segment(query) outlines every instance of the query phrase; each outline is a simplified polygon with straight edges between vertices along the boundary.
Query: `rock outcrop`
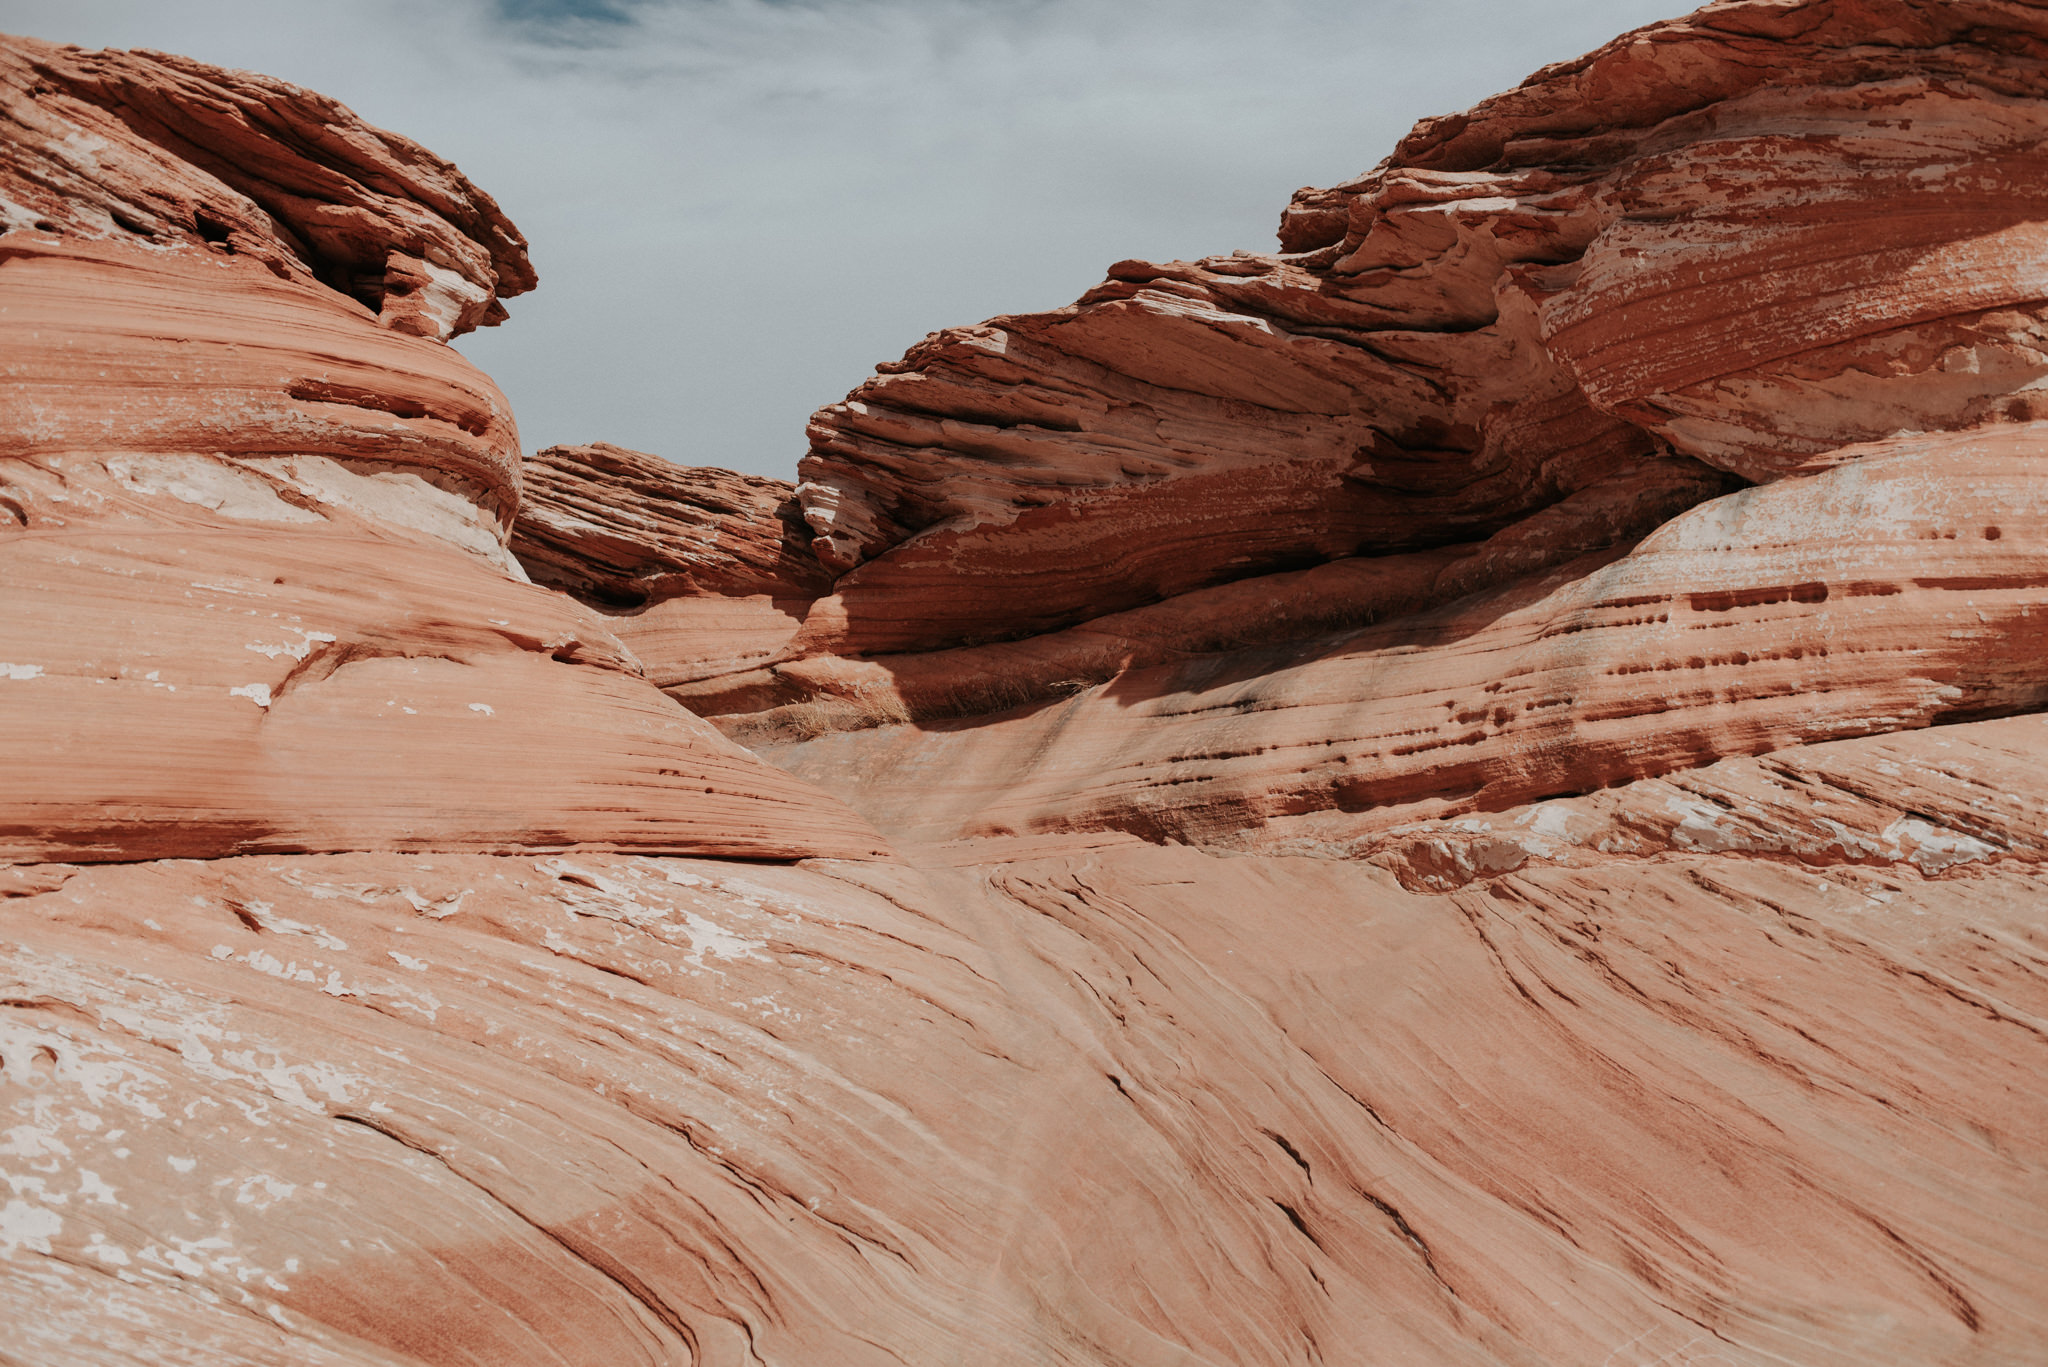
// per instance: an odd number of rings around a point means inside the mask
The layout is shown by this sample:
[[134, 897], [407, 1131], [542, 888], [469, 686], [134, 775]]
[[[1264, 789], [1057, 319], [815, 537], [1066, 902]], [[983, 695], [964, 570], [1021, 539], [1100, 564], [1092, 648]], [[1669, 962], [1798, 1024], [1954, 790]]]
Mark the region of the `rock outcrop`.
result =
[[1420, 1363], [1453, 1367], [2034, 1367], [2048, 1336], [2048, 455], [2041, 235], [2048, 230], [2048, 6], [2009, 0], [1731, 0], [1640, 32], [1411, 136], [1373, 173], [1291, 203], [1278, 253], [1119, 266], [1074, 308], [939, 333], [819, 417], [795, 487], [595, 444], [522, 457], [504, 398], [442, 340], [532, 282], [517, 233], [451, 165], [305, 91], [176, 58], [0, 43], [0, 363], [0, 988], [0, 1363], [72, 1364], [1002, 1364], [1061, 1367]]
[[[1790, 745], [2048, 706], [2048, 460], [2048, 425], [2028, 424], [1905, 440], [1857, 452], [1828, 473], [1748, 489], [1690, 508], [1624, 553], [1594, 553], [1425, 611], [1339, 635], [1133, 668], [1066, 698], [992, 718], [841, 732], [768, 748], [797, 773], [854, 795], [883, 828], [924, 839], [1087, 828], [1256, 848], [1309, 835], [1347, 841], [1387, 823], [1505, 808]], [[1276, 611], [1293, 585], [1265, 588]]]
[[2048, 17], [2037, 4], [1718, 3], [1551, 70], [1462, 116], [1425, 122], [1375, 171], [1332, 190], [1299, 192], [1282, 221], [1282, 252], [1153, 266], [1127, 261], [1072, 308], [939, 333], [815, 419], [799, 492], [823, 558], [847, 568], [777, 662], [676, 690], [730, 733], [851, 794], [888, 827], [920, 838], [1097, 827], [1258, 848], [1310, 837], [1347, 844], [1386, 824], [1493, 809], [1791, 744], [2040, 706], [2037, 395], [2048, 370], [2044, 332]]
[[506, 317], [500, 301], [535, 286], [525, 241], [493, 202], [447, 162], [406, 138], [369, 126], [331, 99], [254, 73], [224, 70], [162, 52], [93, 52], [12, 38], [0, 56], [0, 109], [8, 134], [0, 154], [0, 223], [9, 234], [23, 230], [152, 247], [190, 247], [251, 261], [285, 280], [321, 283], [358, 302], [394, 331], [441, 339]]
[[509, 545], [534, 580], [567, 591], [600, 611], [646, 666], [649, 679], [665, 687], [733, 675], [771, 662], [784, 652], [814, 601], [830, 591], [831, 576], [809, 552], [806, 530], [790, 483], [714, 469], [679, 467], [658, 457], [601, 444], [549, 448], [528, 459], [523, 468], [527, 499]]
[[1320, 859], [1230, 859], [1125, 841], [1092, 850], [981, 844], [912, 867], [821, 863], [790, 870], [632, 857], [309, 856], [32, 871], [45, 890], [9, 900], [3, 1053], [11, 1198], [0, 1297], [21, 1360], [390, 1363], [1689, 1363], [2029, 1363], [2042, 1343], [2044, 1009], [2038, 863], [2010, 859], [1932, 881], [1910, 864], [1824, 867], [1696, 850], [1641, 863], [1624, 878], [1534, 865], [1451, 894], [1408, 894], [1377, 868]]
[[[272, 81], [151, 54], [89, 54], [24, 42], [0, 48], [0, 84], [14, 127], [0, 160], [0, 195], [33, 211], [0, 237], [0, 361], [9, 375], [0, 492], [0, 858], [113, 860], [262, 850], [631, 848], [755, 857], [874, 854], [884, 846], [860, 818], [733, 745], [659, 693], [599, 615], [528, 582], [504, 544], [520, 502], [520, 451], [510, 410], [494, 385], [436, 337], [491, 313], [493, 292], [531, 284], [519, 236], [450, 165], [319, 98]], [[451, 280], [402, 294], [397, 279], [422, 261]], [[456, 297], [468, 301], [431, 328], [420, 320]], [[399, 274], [366, 284], [370, 260]]]
[[1845, 444], [2031, 417], [2047, 354], [2042, 333], [2044, 64], [2040, 10], [2031, 4], [1773, 3], [1713, 4], [1690, 18], [1642, 31], [1455, 118], [1425, 122], [1374, 172], [1329, 191], [1302, 191], [1283, 219], [1281, 255], [1237, 254], [1190, 263], [1124, 262], [1074, 307], [940, 332], [815, 419], [799, 491], [825, 560], [843, 568], [840, 611], [807, 633], [820, 651], [870, 655], [1030, 634], [1264, 570], [1474, 540], [1664, 448], [1760, 482], [1819, 467]]

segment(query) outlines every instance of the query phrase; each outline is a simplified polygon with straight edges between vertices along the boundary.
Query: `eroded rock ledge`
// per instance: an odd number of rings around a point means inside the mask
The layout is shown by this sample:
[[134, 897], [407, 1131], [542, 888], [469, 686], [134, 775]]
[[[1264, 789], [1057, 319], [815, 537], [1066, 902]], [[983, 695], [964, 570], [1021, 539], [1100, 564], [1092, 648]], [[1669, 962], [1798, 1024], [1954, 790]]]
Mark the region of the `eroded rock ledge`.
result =
[[53, 233], [102, 241], [197, 248], [255, 261], [283, 279], [325, 284], [360, 303], [395, 331], [442, 339], [506, 317], [499, 300], [534, 288], [525, 241], [492, 200], [450, 164], [407, 138], [368, 125], [331, 99], [281, 81], [155, 52], [91, 52], [24, 39], [7, 39], [0, 61], [0, 231]]
[[835, 579], [772, 658], [738, 669], [731, 653], [665, 657], [656, 672], [672, 693], [726, 731], [914, 839], [1103, 828], [1247, 848], [1343, 848], [1417, 817], [1452, 818], [1794, 745], [2040, 707], [2043, 310], [2048, 294], [2048, 12], [2034, 4], [1741, 0], [1638, 31], [1456, 117], [1425, 122], [1369, 175], [1296, 196], [1283, 218], [1281, 251], [1155, 265], [1127, 260], [1071, 308], [939, 332], [815, 418], [796, 496]]
[[0, 466], [0, 859], [124, 860], [271, 850], [624, 848], [776, 858], [878, 854], [883, 841], [845, 807], [743, 751], [660, 693], [600, 616], [564, 595], [532, 586], [504, 545], [522, 498], [518, 432], [498, 388], [439, 339], [494, 315], [495, 299], [533, 284], [520, 236], [453, 166], [323, 98], [281, 83], [153, 53], [85, 53], [12, 39], [0, 45], [0, 301], [9, 323], [0, 350], [8, 378]]
[[156, 1364], [1171, 1367], [2034, 1367], [2048, 1338], [2048, 789], [2047, 415], [2038, 409], [2048, 5], [1741, 0], [1647, 29], [1413, 136], [1373, 174], [1293, 200], [1277, 254], [1120, 266], [1074, 308], [940, 333], [819, 418], [800, 488], [592, 444], [522, 459], [503, 396], [438, 339], [530, 281], [515, 232], [450, 165], [304, 91], [175, 58], [0, 44], [0, 308], [31, 325], [0, 344], [0, 834], [0, 1355], [53, 1367]]

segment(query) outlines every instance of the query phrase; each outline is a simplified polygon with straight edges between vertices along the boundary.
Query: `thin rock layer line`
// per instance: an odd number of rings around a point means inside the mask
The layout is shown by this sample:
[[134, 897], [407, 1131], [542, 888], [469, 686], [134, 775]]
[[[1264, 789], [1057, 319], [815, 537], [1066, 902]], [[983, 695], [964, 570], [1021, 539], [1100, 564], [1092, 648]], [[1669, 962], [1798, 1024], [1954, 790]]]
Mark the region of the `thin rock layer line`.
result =
[[2043, 927], [2044, 583], [2034, 282], [2043, 6], [1740, 0], [1649, 28], [1413, 135], [1373, 174], [1292, 203], [1279, 254], [1120, 265], [1075, 308], [940, 333], [819, 419], [800, 488], [595, 444], [522, 456], [503, 396], [439, 340], [531, 282], [516, 232], [452, 166], [309, 92], [164, 56], [0, 45], [0, 309], [35, 324], [0, 341], [23, 402], [0, 401], [0, 1353], [44, 1365], [1002, 1364], [1006, 1367], [1788, 1367], [2035, 1367], [2048, 1336], [2048, 928]]

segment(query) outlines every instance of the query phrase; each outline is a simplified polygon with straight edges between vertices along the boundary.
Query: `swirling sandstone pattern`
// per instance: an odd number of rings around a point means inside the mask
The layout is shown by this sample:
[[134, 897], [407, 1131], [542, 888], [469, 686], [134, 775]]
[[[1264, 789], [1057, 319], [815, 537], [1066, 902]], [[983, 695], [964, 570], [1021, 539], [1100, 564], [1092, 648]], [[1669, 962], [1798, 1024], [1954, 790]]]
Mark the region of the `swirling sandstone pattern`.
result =
[[883, 827], [925, 839], [1085, 828], [1127, 829], [1150, 837], [1261, 846], [1276, 836], [1351, 838], [1386, 823], [1509, 807], [1746, 753], [2048, 704], [2048, 463], [2048, 426], [2028, 424], [1889, 443], [1881, 451], [1843, 451], [1843, 463], [1825, 474], [1753, 488], [1691, 508], [1622, 555], [1596, 554], [1429, 611], [1343, 635], [1129, 671], [1069, 698], [992, 719], [841, 732], [777, 750], [795, 773], [852, 794]]
[[[25, 42], [0, 51], [0, 80], [19, 130], [6, 144], [4, 195], [51, 212], [0, 236], [0, 362], [9, 374], [0, 492], [0, 858], [105, 859], [334, 848], [506, 849], [589, 845], [768, 857], [875, 854], [883, 845], [852, 813], [756, 760], [662, 696], [597, 615], [528, 583], [503, 544], [520, 499], [520, 452], [510, 410], [496, 387], [384, 294], [383, 315], [324, 279], [362, 287], [358, 265], [460, 240], [480, 309], [492, 282], [531, 283], [518, 236], [453, 168], [304, 91], [175, 59], [75, 52]], [[226, 214], [236, 205], [269, 236], [179, 236], [164, 214]], [[549, 756], [537, 774], [522, 753]]]
[[[1794, 743], [2037, 706], [2044, 590], [2034, 401], [2048, 368], [2040, 321], [2048, 12], [2032, 4], [1816, 3], [1724, 3], [1626, 37], [1457, 117], [1425, 122], [1374, 172], [1332, 190], [1299, 192], [1282, 223], [1283, 253], [1151, 266], [1127, 261], [1073, 308], [938, 334], [815, 421], [800, 494], [826, 557], [852, 566], [767, 668], [685, 684], [675, 694], [795, 770], [853, 793], [887, 827], [922, 838], [1094, 827], [1260, 848], [1272, 839], [1352, 841], [1388, 823], [1502, 807]], [[1617, 560], [1615, 554], [1689, 501], [1702, 504]]]
[[1411, 550], [1485, 535], [1666, 445], [1757, 482], [1823, 464], [1844, 444], [2028, 417], [2048, 365], [2042, 322], [2048, 18], [2032, 3], [1727, 3], [1631, 35], [1459, 116], [1424, 123], [1373, 173], [1331, 190], [1301, 192], [1282, 225], [1283, 255], [1240, 254], [1161, 266], [1126, 261], [1074, 307], [940, 332], [815, 419], [799, 492], [827, 562], [844, 567], [842, 612], [810, 634], [821, 651], [872, 654], [1029, 634], [1244, 575], [1344, 556]]
[[1641, 32], [1413, 136], [1369, 176], [1294, 198], [1277, 255], [1120, 266], [1074, 309], [941, 332], [817, 420], [799, 488], [592, 444], [521, 458], [503, 397], [439, 340], [532, 283], [517, 233], [451, 165], [305, 91], [175, 58], [0, 44], [0, 359], [13, 380], [0, 419], [0, 1363], [129, 1364], [1196, 1367], [1411, 1363], [1447, 1367], [2036, 1367], [2048, 1342], [2048, 545], [2039, 309], [2048, 7], [2009, 0], [1734, 0]]
[[1621, 878], [1530, 868], [1448, 897], [1407, 894], [1377, 872], [1325, 860], [1240, 860], [1126, 844], [1091, 851], [959, 850], [955, 864], [754, 869], [673, 859], [343, 856], [37, 871], [45, 892], [12, 901], [4, 1044], [20, 1205], [0, 1294], [39, 1362], [149, 1327], [197, 1360], [498, 1363], [776, 1362], [1705, 1363], [2028, 1362], [2044, 1335], [2042, 1181], [2044, 1017], [2038, 863], [2002, 861], [1969, 880], [1926, 881], [1912, 865], [1812, 869], [1722, 853], [1671, 856]]

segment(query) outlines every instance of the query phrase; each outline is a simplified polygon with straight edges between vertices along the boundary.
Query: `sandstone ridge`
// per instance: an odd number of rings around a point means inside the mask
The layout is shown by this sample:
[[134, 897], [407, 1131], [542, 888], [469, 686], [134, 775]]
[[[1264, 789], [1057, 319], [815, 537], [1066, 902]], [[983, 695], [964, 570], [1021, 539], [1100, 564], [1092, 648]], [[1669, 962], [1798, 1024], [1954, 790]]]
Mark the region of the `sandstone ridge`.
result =
[[674, 695], [787, 767], [853, 794], [885, 825], [917, 838], [1101, 828], [1255, 848], [1357, 838], [1418, 814], [1455, 817], [1797, 743], [2037, 707], [2036, 388], [2048, 375], [2043, 329], [2048, 27], [2035, 4], [1721, 3], [1626, 36], [1462, 115], [1424, 122], [1374, 171], [1332, 189], [1299, 191], [1283, 218], [1280, 251], [1156, 265], [1126, 260], [1073, 307], [939, 332], [814, 419], [796, 496], [837, 579], [774, 661], [672, 685]]
[[941, 331], [818, 416], [795, 484], [687, 466], [600, 442], [523, 456], [504, 396], [445, 343], [533, 282], [518, 232], [451, 164], [307, 91], [180, 58], [0, 40], [0, 304], [10, 389], [0, 419], [0, 1363], [558, 1367], [1312, 1367], [2036, 1367], [2048, 1338], [2048, 492], [2040, 234], [2048, 228], [2048, 6], [2005, 0], [1731, 0], [1629, 35], [1461, 115], [1425, 122], [1374, 172], [1290, 203], [1277, 252], [1117, 266], [1072, 308]]
[[[0, 241], [9, 415], [0, 458], [0, 710], [11, 740], [0, 757], [0, 857], [115, 860], [267, 850], [629, 848], [766, 857], [875, 854], [884, 844], [844, 807], [750, 756], [662, 695], [599, 617], [562, 595], [532, 586], [505, 544], [522, 498], [519, 437], [503, 395], [442, 340], [533, 283], [519, 234], [452, 166], [406, 140], [368, 127], [334, 102], [268, 79], [153, 54], [95, 54], [13, 39], [0, 46], [0, 88], [13, 130], [0, 144], [0, 194], [14, 215]], [[551, 755], [544, 772], [529, 772], [522, 750]]]

